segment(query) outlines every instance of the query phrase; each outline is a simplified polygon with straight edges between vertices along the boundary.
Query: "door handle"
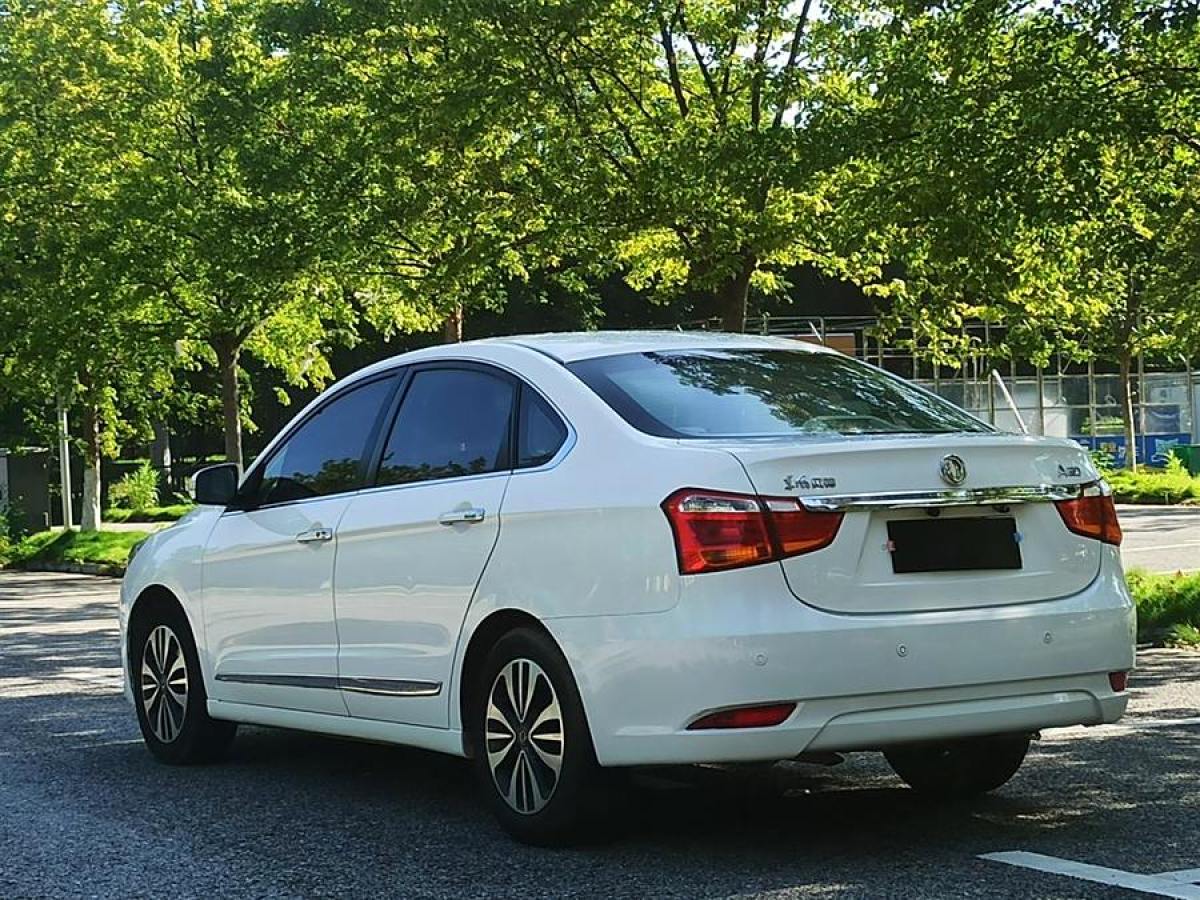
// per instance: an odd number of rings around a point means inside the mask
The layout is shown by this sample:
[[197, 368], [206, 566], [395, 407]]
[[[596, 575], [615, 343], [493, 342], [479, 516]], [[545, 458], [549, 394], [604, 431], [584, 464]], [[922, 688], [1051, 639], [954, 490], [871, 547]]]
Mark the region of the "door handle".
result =
[[333, 529], [324, 528], [318, 528], [303, 532], [297, 535], [295, 540], [300, 543], [326, 542], [332, 540], [333, 536]]
[[470, 524], [482, 522], [486, 516], [486, 510], [482, 508], [469, 508], [465, 509], [458, 509], [441, 514], [438, 519], [439, 523], [443, 525]]

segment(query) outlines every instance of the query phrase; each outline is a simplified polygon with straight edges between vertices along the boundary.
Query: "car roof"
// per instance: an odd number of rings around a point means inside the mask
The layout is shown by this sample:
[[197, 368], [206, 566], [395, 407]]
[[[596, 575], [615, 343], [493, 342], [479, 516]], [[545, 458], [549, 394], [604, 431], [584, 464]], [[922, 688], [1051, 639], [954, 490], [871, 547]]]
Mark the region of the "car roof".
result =
[[495, 337], [456, 343], [434, 345], [381, 360], [361, 369], [338, 382], [337, 387], [342, 388], [399, 365], [444, 359], [479, 356], [471, 351], [503, 346], [524, 348], [564, 364], [586, 359], [630, 353], [693, 350], [739, 349], [779, 349], [803, 352], [832, 353], [837, 351], [801, 339], [720, 332], [651, 330], [629, 331], [562, 332]]
[[816, 352], [827, 352], [824, 348], [800, 339], [719, 332], [646, 330], [642, 331], [614, 331], [568, 332], [522, 335], [485, 339], [479, 344], [500, 343], [515, 344], [541, 353], [564, 363], [618, 354], [663, 351], [733, 349], [780, 349]]

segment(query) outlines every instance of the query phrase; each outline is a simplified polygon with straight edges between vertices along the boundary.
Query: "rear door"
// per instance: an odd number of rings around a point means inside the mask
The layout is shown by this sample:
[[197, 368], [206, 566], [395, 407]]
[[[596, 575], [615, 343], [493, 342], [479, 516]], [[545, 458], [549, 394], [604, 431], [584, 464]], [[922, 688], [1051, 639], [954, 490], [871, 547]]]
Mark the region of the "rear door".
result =
[[203, 613], [215, 679], [209, 695], [216, 700], [323, 713], [347, 714], [337, 684], [337, 635], [333, 605], [333, 571], [339, 521], [366, 476], [367, 450], [375, 445], [382, 418], [394, 392], [395, 378], [388, 376], [340, 392], [308, 416], [248, 478], [236, 505], [218, 518], [203, 555]]
[[435, 727], [448, 727], [448, 691], [453, 655], [467, 607], [499, 534], [501, 504], [512, 466], [513, 431], [518, 385], [509, 375], [494, 368], [464, 364], [434, 364], [416, 369], [404, 388], [375, 469], [373, 486], [354, 498], [341, 522], [335, 582], [337, 624], [341, 643], [339, 671], [346, 705], [353, 716]]

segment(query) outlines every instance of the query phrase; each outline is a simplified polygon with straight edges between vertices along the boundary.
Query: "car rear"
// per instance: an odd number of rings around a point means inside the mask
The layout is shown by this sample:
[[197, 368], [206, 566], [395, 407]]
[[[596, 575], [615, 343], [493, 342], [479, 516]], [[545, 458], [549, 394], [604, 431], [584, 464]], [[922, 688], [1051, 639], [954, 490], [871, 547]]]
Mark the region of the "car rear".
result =
[[[1118, 559], [1120, 532], [1109, 494], [1086, 454], [1069, 442], [999, 433], [953, 406], [886, 373], [832, 353], [778, 344], [722, 348], [709, 340], [691, 348], [599, 355], [566, 364], [637, 432], [655, 438], [676, 479], [657, 501], [672, 535], [681, 585], [679, 604], [655, 614], [555, 621], [550, 627], [578, 669], [599, 758], [605, 765], [781, 759], [809, 751], [871, 749], [986, 735], [1028, 734], [1044, 727], [1112, 722], [1125, 711], [1124, 677], [1133, 664], [1133, 610]], [[739, 473], [741, 490], [717, 489], [688, 477], [688, 448], [724, 452]]]

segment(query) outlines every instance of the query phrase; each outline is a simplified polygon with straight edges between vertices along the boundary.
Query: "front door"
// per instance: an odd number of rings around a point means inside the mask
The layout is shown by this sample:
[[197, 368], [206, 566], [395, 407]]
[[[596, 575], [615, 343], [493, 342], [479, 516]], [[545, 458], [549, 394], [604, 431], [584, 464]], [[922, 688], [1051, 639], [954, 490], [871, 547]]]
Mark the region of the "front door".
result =
[[341, 521], [335, 581], [337, 624], [340, 637], [340, 680], [351, 716], [447, 728], [449, 682], [456, 644], [470, 600], [499, 534], [501, 503], [510, 474], [515, 382], [502, 372], [485, 368], [441, 365], [422, 368], [412, 375], [385, 443], [373, 486], [355, 496]]
[[248, 477], [236, 502], [221, 516], [209, 538], [203, 557], [203, 611], [211, 669], [216, 675], [209, 694], [214, 700], [343, 715], [347, 712], [337, 684], [337, 634], [333, 604], [333, 577], [339, 523], [365, 476], [367, 455], [377, 440], [379, 427], [397, 380], [388, 375], [337, 393], [306, 417]]

